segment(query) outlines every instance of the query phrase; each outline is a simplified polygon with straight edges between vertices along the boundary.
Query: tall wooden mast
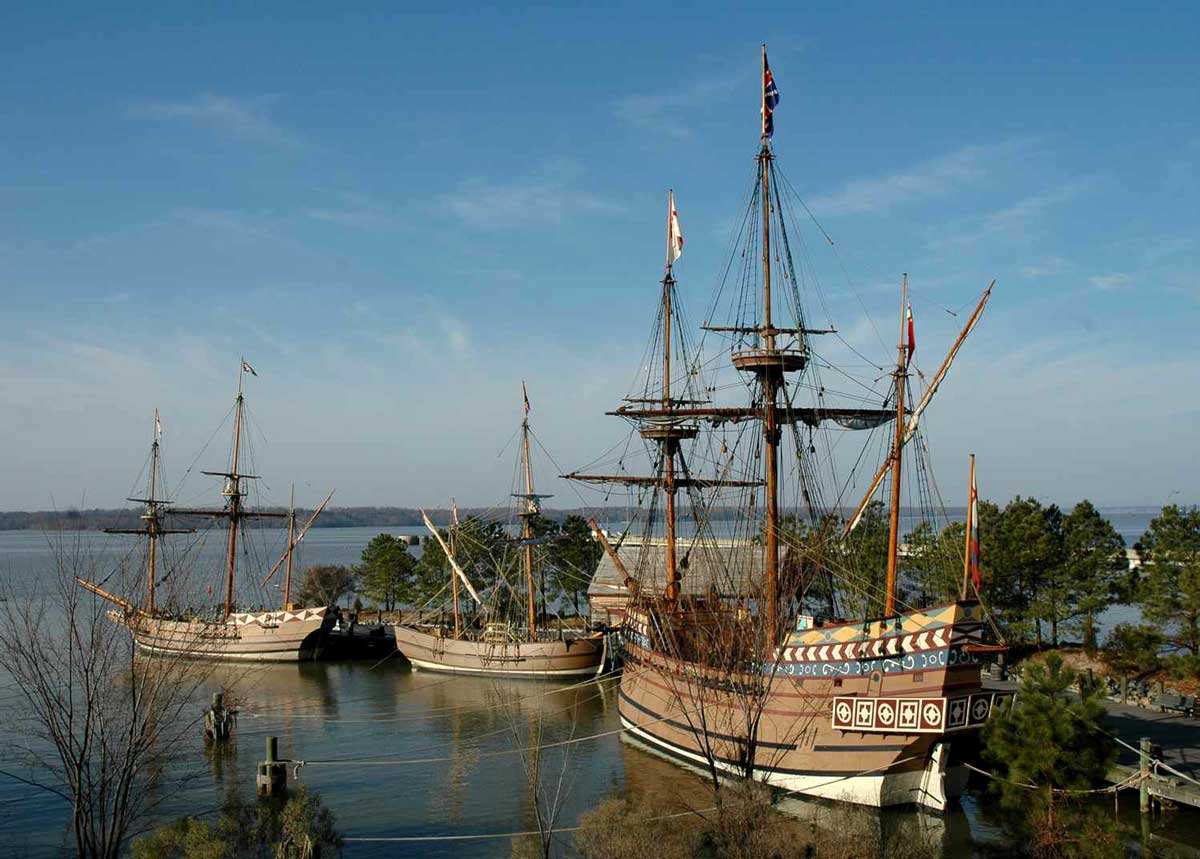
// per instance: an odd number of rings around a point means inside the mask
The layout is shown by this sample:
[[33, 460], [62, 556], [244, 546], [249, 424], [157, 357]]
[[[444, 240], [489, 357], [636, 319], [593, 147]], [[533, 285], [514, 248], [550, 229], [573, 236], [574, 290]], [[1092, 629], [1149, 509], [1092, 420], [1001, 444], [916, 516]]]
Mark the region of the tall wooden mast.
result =
[[[777, 400], [787, 372], [802, 370], [807, 363], [807, 353], [802, 341], [800, 348], [779, 349], [776, 335], [782, 332], [773, 325], [771, 250], [771, 230], [772, 208], [770, 130], [768, 125], [766, 44], [762, 48], [762, 109], [761, 146], [758, 157], [761, 212], [762, 318], [753, 329], [723, 329], [756, 334], [756, 346], [733, 354], [733, 365], [741, 371], [752, 373], [758, 378], [762, 399], [760, 416], [763, 436], [763, 482], [765, 489], [763, 568], [763, 593], [765, 605], [765, 638], [768, 647], [774, 647], [779, 631], [779, 470], [778, 451], [781, 435]], [[805, 329], [789, 329], [791, 333], [806, 335]]]
[[895, 380], [895, 398], [896, 416], [894, 424], [894, 438], [891, 462], [891, 492], [887, 557], [887, 574], [884, 616], [889, 618], [894, 612], [895, 604], [900, 522], [902, 455], [904, 441], [905, 419], [904, 405], [909, 354], [906, 339], [907, 278], [906, 273], [902, 280], [900, 315], [900, 332]]
[[226, 617], [234, 610], [234, 592], [237, 562], [237, 537], [239, 529], [243, 494], [241, 490], [240, 460], [241, 434], [244, 408], [243, 383], [246, 365], [244, 359], [239, 366], [238, 391], [235, 404], [234, 431], [230, 470], [226, 475], [226, 483], [222, 493], [227, 499], [227, 507], [229, 520], [226, 565], [225, 596], [224, 609]]
[[257, 479], [256, 475], [240, 473], [240, 454], [244, 417], [243, 383], [246, 372], [257, 375], [243, 357], [239, 365], [238, 390], [235, 402], [233, 442], [229, 470], [225, 472], [202, 471], [203, 474], [226, 478], [221, 494], [227, 499], [223, 509], [172, 509], [172, 513], [178, 515], [201, 515], [227, 519], [229, 523], [225, 564], [224, 608], [225, 617], [232, 614], [235, 607], [235, 584], [237, 568], [237, 539], [241, 520], [247, 518], [287, 518], [290, 514], [286, 512], [271, 512], [248, 510], [242, 505], [245, 494], [242, 490], [242, 480]]
[[[777, 384], [782, 378], [771, 372], [761, 374], [763, 398], [764, 476], [766, 487], [766, 516], [764, 542], [764, 586], [766, 590], [768, 634], [773, 642], [778, 630], [778, 449], [780, 433], [776, 420], [776, 406]], [[759, 157], [762, 207], [763, 322], [765, 346], [768, 353], [776, 352], [776, 341], [772, 318], [770, 235], [771, 202], [770, 195], [770, 168], [771, 154], [767, 137], [764, 132]], [[764, 83], [766, 76], [766, 45], [762, 47]]]
[[160, 478], [160, 450], [161, 424], [157, 408], [154, 415], [153, 437], [146, 496], [142, 498], [132, 498], [126, 499], [144, 504], [144, 508], [140, 518], [144, 526], [136, 529], [104, 529], [106, 533], [119, 534], [138, 534], [147, 536], [147, 544], [145, 611], [152, 615], [156, 609], [157, 559], [158, 539], [166, 534], [192, 533], [192, 529], [169, 529], [163, 527], [163, 507], [171, 502], [158, 496], [157, 489]]
[[[665, 594], [668, 601], [673, 603], [678, 600], [680, 592], [680, 577], [677, 560], [676, 537], [676, 506], [675, 459], [679, 442], [678, 434], [666, 432], [661, 439], [662, 485], [665, 496], [665, 547], [666, 579]], [[674, 209], [673, 190], [668, 194], [666, 267], [662, 285], [663, 319], [663, 344], [662, 408], [666, 411], [672, 410], [671, 389], [671, 367], [672, 295], [675, 284], [672, 271], [675, 251], [673, 232]]]
[[522, 422], [522, 467], [524, 479], [524, 493], [525, 507], [520, 515], [522, 520], [522, 530], [521, 534], [526, 585], [526, 607], [528, 636], [531, 641], [537, 641], [537, 615], [533, 569], [533, 518], [539, 514], [538, 496], [534, 493], [529, 436], [529, 403], [527, 391], [523, 382], [524, 414]]

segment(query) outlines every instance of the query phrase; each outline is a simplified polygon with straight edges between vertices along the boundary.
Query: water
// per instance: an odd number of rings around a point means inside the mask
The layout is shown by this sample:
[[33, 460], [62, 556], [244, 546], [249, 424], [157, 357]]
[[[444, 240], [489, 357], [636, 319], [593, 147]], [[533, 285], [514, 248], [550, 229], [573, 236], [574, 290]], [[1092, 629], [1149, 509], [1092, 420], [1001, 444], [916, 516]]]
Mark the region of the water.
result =
[[[231, 681], [239, 691], [241, 714], [235, 742], [227, 759], [206, 758], [197, 726], [194, 754], [187, 756], [189, 781], [160, 811], [161, 820], [217, 809], [231, 786], [250, 796], [266, 736], [279, 736], [280, 756], [312, 762], [300, 769], [300, 780], [320, 793], [348, 838], [415, 837], [514, 832], [535, 828], [533, 803], [521, 753], [532, 725], [542, 724], [544, 742], [576, 738], [592, 738], [545, 752], [540, 765], [549, 791], [564, 774], [559, 826], [574, 826], [581, 813], [610, 796], [630, 791], [670, 798], [681, 807], [704, 808], [709, 804], [701, 778], [620, 739], [613, 681], [577, 686], [414, 673], [399, 656], [380, 663], [335, 663], [218, 667], [209, 684], [215, 688]], [[63, 849], [67, 808], [61, 800], [0, 775], [0, 855], [57, 856]], [[909, 832], [914, 827], [943, 843], [947, 855], [981, 854], [996, 847], [1002, 838], [979, 797], [967, 797], [961, 807], [943, 816], [897, 810], [878, 817], [883, 831]], [[39, 592], [53, 571], [52, 551], [45, 534], [0, 531], [0, 574], [22, 593]], [[510, 838], [475, 841], [347, 842], [345, 856], [510, 856]], [[379, 532], [412, 533], [416, 528], [313, 529], [304, 543], [303, 563], [354, 563], [370, 538]], [[85, 534], [67, 536], [112, 565], [129, 547], [122, 538]], [[222, 541], [208, 539], [193, 549], [196, 568], [219, 576]], [[1197, 831], [1190, 814], [1181, 813], [1163, 825], [1171, 840], [1195, 843]], [[788, 810], [800, 817], [829, 817], [827, 804], [792, 800]], [[251, 571], [268, 569], [275, 534], [257, 534], [262, 564]], [[0, 748], [8, 749], [12, 740], [7, 721], [0, 722]], [[0, 706], [14, 703], [14, 689], [0, 686]], [[0, 770], [16, 766], [6, 751]]]

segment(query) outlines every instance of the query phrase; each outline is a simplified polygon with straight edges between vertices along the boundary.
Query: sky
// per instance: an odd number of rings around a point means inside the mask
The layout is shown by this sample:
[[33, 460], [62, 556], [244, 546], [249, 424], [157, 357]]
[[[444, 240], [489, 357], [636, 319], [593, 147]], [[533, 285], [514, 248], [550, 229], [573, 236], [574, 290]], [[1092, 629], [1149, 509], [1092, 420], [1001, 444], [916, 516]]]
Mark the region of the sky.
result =
[[[6, 4], [0, 26], [0, 510], [119, 506], [142, 468], [158, 407], [168, 478], [223, 464], [227, 440], [213, 437], [232, 404], [242, 354], [259, 372], [245, 387], [265, 495], [281, 501], [294, 479], [299, 503], [313, 503], [336, 487], [335, 505], [493, 504], [509, 492], [522, 379], [528, 384], [536, 434], [554, 460], [539, 462], [538, 482], [560, 507], [581, 501], [555, 474], [590, 461], [625, 435], [622, 423], [603, 416], [629, 390], [658, 298], [666, 189], [674, 188], [687, 247], [676, 268], [681, 297], [699, 321], [716, 290], [758, 148], [759, 44], [766, 40], [782, 100], [775, 116], [777, 162], [835, 245], [807, 226], [828, 316], [852, 345], [884, 365], [894, 356], [898, 280], [908, 272], [924, 371], [933, 370], [980, 291], [996, 278], [996, 294], [929, 411], [927, 427], [935, 470], [948, 498], [962, 498], [967, 452], [977, 453], [980, 495], [1002, 501], [1018, 493], [1061, 504], [1144, 505], [1200, 501], [1200, 106], [1197, 4], [859, 4], [540, 4], [527, 6], [260, 3], [218, 9], [189, 4]], [[187, 496], [213, 488], [189, 476]]]

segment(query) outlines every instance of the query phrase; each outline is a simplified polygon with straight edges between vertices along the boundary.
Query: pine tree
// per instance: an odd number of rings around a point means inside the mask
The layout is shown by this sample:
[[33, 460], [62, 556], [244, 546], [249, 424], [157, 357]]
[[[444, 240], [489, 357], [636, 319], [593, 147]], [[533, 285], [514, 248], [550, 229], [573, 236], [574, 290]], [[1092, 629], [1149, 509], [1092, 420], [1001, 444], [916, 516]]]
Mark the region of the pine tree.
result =
[[[1103, 726], [1105, 711], [1100, 686], [1066, 667], [1058, 654], [1050, 654], [1043, 664], [1029, 663], [1018, 694], [995, 712], [983, 730], [983, 756], [997, 777], [989, 783], [1009, 817], [1008, 824], [1029, 837], [1034, 855], [1064, 856], [1077, 855], [1106, 855], [1113, 845], [1111, 830], [1098, 825], [1087, 807], [1071, 804], [1065, 795], [1054, 792], [1089, 790], [1102, 784], [1116, 756], [1116, 745]], [[1080, 689], [1077, 696], [1071, 689], [1076, 683]], [[1098, 842], [1089, 846], [1089, 838]]]
[[415, 577], [416, 561], [409, 552], [407, 544], [391, 534], [382, 533], [373, 537], [361, 555], [361, 562], [357, 569], [362, 593], [387, 611], [393, 611], [399, 604], [411, 601], [415, 591]]
[[577, 515], [569, 515], [564, 519], [558, 532], [558, 538], [550, 548], [549, 559], [552, 570], [551, 577], [558, 592], [571, 601], [577, 615], [579, 614], [581, 597], [585, 595], [604, 550], [598, 541], [592, 537], [591, 528], [586, 519]]
[[1143, 559], [1146, 563], [1146, 575], [1141, 590], [1141, 607], [1147, 620], [1162, 625], [1169, 646], [1182, 654], [1181, 664], [1189, 673], [1200, 674], [1200, 507], [1184, 508], [1170, 504], [1153, 520], [1140, 542]]
[[1065, 571], [1069, 583], [1068, 604], [1068, 621], [1082, 616], [1084, 645], [1090, 653], [1096, 650], [1095, 617], [1115, 602], [1128, 580], [1128, 565], [1124, 555], [1124, 540], [1111, 524], [1086, 498], [1077, 504], [1062, 521], [1062, 529], [1065, 558]]

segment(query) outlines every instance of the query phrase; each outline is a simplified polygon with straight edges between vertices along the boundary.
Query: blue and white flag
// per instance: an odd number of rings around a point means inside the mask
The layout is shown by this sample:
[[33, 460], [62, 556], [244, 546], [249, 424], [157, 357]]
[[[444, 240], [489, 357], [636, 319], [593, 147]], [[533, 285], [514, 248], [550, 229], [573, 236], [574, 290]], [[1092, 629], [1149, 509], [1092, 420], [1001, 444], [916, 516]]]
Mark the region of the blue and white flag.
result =
[[768, 138], [773, 137], [773, 113], [780, 100], [780, 95], [777, 88], [764, 51], [763, 60], [764, 77], [763, 82], [763, 105], [762, 109], [763, 121], [763, 137]]

